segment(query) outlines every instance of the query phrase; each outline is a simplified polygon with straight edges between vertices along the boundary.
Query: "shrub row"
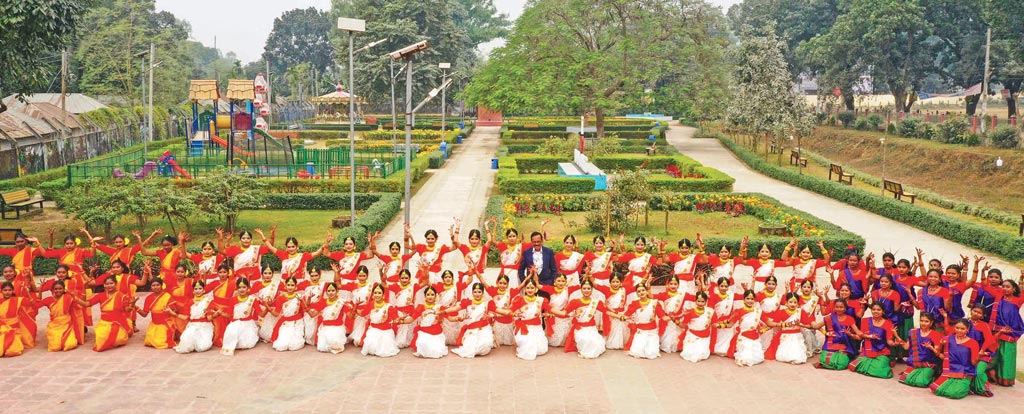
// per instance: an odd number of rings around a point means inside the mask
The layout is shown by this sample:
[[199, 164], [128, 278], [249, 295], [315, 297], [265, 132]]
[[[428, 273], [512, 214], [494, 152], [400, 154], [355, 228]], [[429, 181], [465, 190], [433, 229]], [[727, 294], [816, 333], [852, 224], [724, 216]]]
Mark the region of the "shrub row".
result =
[[[365, 210], [357, 219], [354, 226], [342, 228], [331, 246], [331, 250], [341, 250], [344, 238], [350, 236], [354, 238], [359, 250], [365, 249], [368, 234], [383, 230], [400, 211], [402, 198], [400, 193], [384, 193], [382, 194], [356, 194], [356, 209]], [[270, 194], [266, 196], [264, 208], [273, 209], [284, 209], [329, 210], [349, 208], [349, 193], [330, 193], [328, 194]], [[56, 259], [37, 258], [32, 265], [38, 275], [50, 275], [54, 273], [58, 263]], [[303, 240], [304, 244], [300, 245], [300, 251], [315, 251], [321, 247], [321, 241], [311, 240]], [[280, 261], [275, 255], [267, 254], [262, 257], [262, 263], [269, 265], [276, 270], [280, 270]], [[330, 259], [321, 255], [311, 264], [325, 270], [330, 268]], [[100, 264], [103, 269], [109, 261], [109, 257], [98, 250], [92, 262]], [[140, 274], [143, 261], [147, 258], [138, 254], [133, 261], [132, 269], [136, 274]], [[11, 263], [11, 256], [0, 255], [0, 267]], [[193, 253], [198, 253], [200, 241], [196, 241], [188, 250]], [[284, 240], [279, 238], [276, 242], [280, 243]]]
[[[862, 237], [808, 213], [785, 205], [775, 199], [760, 193], [730, 193], [722, 196], [734, 196], [755, 197], [773, 205], [785, 212], [798, 217], [812, 225], [825, 231], [826, 235], [822, 237], [796, 237], [800, 245], [812, 245], [821, 239], [827, 248], [842, 252], [849, 245], [864, 247], [865, 241]], [[649, 205], [651, 210], [662, 211], [666, 208], [672, 211], [692, 211], [696, 197], [706, 197], [706, 194], [694, 193], [672, 194], [660, 193], [654, 195]], [[601, 196], [594, 194], [529, 194], [516, 196], [536, 201], [556, 196], [560, 199], [559, 203], [564, 211], [587, 211]], [[493, 197], [489, 200], [485, 214], [487, 218], [495, 215], [503, 228], [516, 227], [515, 217], [506, 216], [504, 205], [509, 197]], [[749, 245], [758, 247], [765, 243], [778, 255], [790, 241], [786, 238], [776, 237], [772, 238], [751, 234]], [[706, 247], [714, 253], [724, 245], [738, 252], [742, 238], [706, 238]], [[544, 244], [559, 251], [562, 247], [561, 239], [554, 238]], [[592, 241], [579, 239], [580, 249], [592, 249]], [[667, 251], [674, 250], [676, 241], [672, 240]], [[518, 229], [520, 233], [532, 231], [535, 229]], [[820, 254], [814, 246], [815, 255]], [[688, 238], [694, 241], [695, 235]], [[503, 238], [503, 233], [496, 237]], [[640, 234], [629, 237], [643, 236]]]
[[649, 177], [648, 181], [654, 191], [687, 192], [731, 192], [735, 179], [713, 168], [702, 166], [697, 166], [692, 168], [689, 172], [702, 174], [705, 178], [671, 178]]
[[[540, 193], [586, 193], [594, 190], [595, 180], [590, 178], [539, 177], [520, 176], [517, 158], [509, 157], [501, 157], [499, 161], [499, 169], [496, 179], [496, 184], [500, 192], [507, 194]], [[554, 159], [556, 172], [559, 158], [555, 157], [542, 157], [549, 159]]]
[[947, 239], [985, 251], [995, 253], [1011, 260], [1024, 260], [1024, 239], [1015, 235], [951, 217], [944, 214], [844, 185], [832, 181], [800, 174], [794, 171], [776, 166], [764, 161], [748, 150], [738, 145], [723, 135], [719, 135], [718, 139], [738, 157], [750, 167], [768, 176], [788, 183], [835, 199], [851, 205], [906, 224]]

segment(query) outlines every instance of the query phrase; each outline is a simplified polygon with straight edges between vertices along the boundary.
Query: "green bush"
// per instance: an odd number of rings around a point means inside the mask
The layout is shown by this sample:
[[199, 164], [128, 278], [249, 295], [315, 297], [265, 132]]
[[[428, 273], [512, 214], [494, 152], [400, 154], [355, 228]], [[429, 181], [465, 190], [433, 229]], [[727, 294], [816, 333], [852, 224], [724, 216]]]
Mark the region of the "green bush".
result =
[[981, 140], [978, 134], [968, 134], [964, 140], [964, 144], [972, 147], [977, 146], [981, 144]]
[[842, 124], [845, 129], [851, 126], [855, 119], [855, 114], [851, 111], [841, 111], [837, 116], [838, 119]]
[[897, 133], [897, 128], [895, 124], [891, 123], [886, 127], [886, 133], [892, 135], [896, 135]]
[[915, 137], [921, 139], [929, 140], [933, 139], [934, 133], [935, 128], [930, 124], [925, 122], [918, 125], [916, 132]]
[[586, 193], [594, 191], [595, 180], [590, 178], [543, 177], [516, 176], [497, 180], [497, 188], [504, 194], [522, 194], [555, 192], [564, 193]]
[[723, 135], [719, 135], [719, 140], [750, 167], [768, 176], [826, 196], [939, 236], [957, 242], [985, 251], [995, 253], [1011, 260], [1024, 260], [1024, 239], [1012, 234], [955, 218], [947, 215], [876, 194], [820, 178], [799, 174], [795, 171], [779, 167], [764, 161], [755, 154], [738, 145]]
[[870, 126], [872, 131], [877, 131], [884, 121], [883, 117], [879, 114], [870, 114], [872, 115], [867, 116], [867, 121]]
[[690, 172], [702, 174], [705, 177], [700, 179], [692, 178], [648, 178], [648, 182], [654, 191], [687, 192], [731, 192], [735, 179], [713, 168], [701, 166], [696, 166]]
[[445, 158], [444, 154], [439, 150], [430, 153], [428, 157], [429, 157], [428, 168], [433, 169], [441, 168], [445, 162]]
[[989, 135], [993, 146], [1000, 148], [1009, 149], [1016, 148], [1019, 143], [1019, 130], [1011, 126], [1000, 126], [990, 132]]
[[[58, 201], [60, 200], [59, 194], [68, 188], [66, 179], [61, 178], [54, 180], [48, 181], [41, 183], [36, 187], [39, 191], [45, 200]], [[58, 207], [63, 208], [60, 202], [58, 202]]]
[[872, 129], [871, 128], [870, 123], [869, 124], [868, 120], [862, 117], [862, 118], [857, 118], [853, 125], [854, 129], [863, 131]]
[[945, 143], [956, 144], [966, 143], [969, 127], [967, 120], [961, 117], [951, 117], [942, 123], [938, 124], [934, 138], [937, 141]]
[[918, 138], [918, 127], [920, 126], [921, 122], [915, 119], [909, 119], [909, 118], [898, 123], [896, 128], [898, 135], [909, 138]]
[[[337, 192], [335, 193], [269, 193], [264, 196], [263, 209], [284, 210], [346, 210], [350, 208], [350, 198], [348, 192]], [[374, 203], [378, 202], [385, 193], [355, 193], [356, 210], [366, 210]]]

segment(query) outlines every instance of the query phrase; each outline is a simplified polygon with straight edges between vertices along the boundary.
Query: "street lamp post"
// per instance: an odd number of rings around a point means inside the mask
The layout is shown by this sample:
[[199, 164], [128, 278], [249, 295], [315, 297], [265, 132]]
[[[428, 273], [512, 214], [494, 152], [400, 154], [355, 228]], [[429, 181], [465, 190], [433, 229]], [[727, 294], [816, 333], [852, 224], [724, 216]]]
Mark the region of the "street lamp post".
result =
[[[441, 108], [441, 141], [445, 143], [446, 115], [446, 90], [442, 89]], [[438, 67], [442, 70], [442, 84], [446, 83], [447, 77], [447, 70], [451, 68], [451, 63], [446, 62], [442, 63], [439, 63]]]
[[398, 60], [402, 59], [406, 60], [406, 93], [405, 134], [404, 163], [405, 174], [404, 197], [404, 223], [406, 226], [410, 225], [411, 191], [411, 174], [410, 170], [411, 156], [411, 124], [414, 111], [412, 105], [412, 86], [413, 56], [418, 52], [425, 50], [429, 48], [427, 41], [422, 41], [406, 47], [388, 54], [392, 60]]
[[350, 226], [355, 226], [355, 182], [356, 176], [355, 172], [354, 129], [355, 110], [354, 99], [354, 36], [356, 32], [365, 32], [365, 20], [338, 17], [338, 28], [343, 31], [347, 31], [349, 35], [349, 112], [350, 170]]

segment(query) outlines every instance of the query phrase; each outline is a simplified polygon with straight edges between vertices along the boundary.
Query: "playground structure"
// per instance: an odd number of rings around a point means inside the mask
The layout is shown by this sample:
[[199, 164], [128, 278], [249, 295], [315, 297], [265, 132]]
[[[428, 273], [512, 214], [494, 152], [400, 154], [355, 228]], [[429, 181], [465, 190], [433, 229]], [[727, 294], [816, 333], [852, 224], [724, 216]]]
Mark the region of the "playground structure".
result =
[[[293, 149], [291, 133], [278, 140], [266, 130], [268, 124], [263, 117], [270, 113], [269, 103], [265, 101], [267, 86], [262, 74], [254, 80], [230, 80], [223, 99], [216, 80], [193, 80], [190, 84], [189, 97], [192, 103], [192, 113], [188, 120], [188, 133], [184, 144], [170, 144], [155, 154], [145, 154], [142, 148], [116, 156], [76, 163], [67, 167], [67, 184], [72, 185], [79, 180], [104, 177], [126, 178], [130, 176], [140, 179], [151, 176], [155, 170], [159, 176], [187, 179], [202, 177], [216, 170], [227, 167], [231, 172], [251, 177], [317, 179], [349, 179], [352, 164], [347, 147], [319, 149], [297, 147]], [[355, 162], [356, 179], [387, 178], [405, 168], [404, 158], [397, 156], [391, 149], [372, 145], [361, 148], [357, 146]]]
[[[188, 144], [188, 164], [203, 158], [203, 163], [209, 163], [219, 157], [223, 157], [224, 165], [237, 166], [259, 164], [291, 164], [293, 160], [290, 139], [279, 140], [270, 135], [266, 130], [268, 125], [264, 117], [270, 114], [270, 105], [266, 101], [267, 83], [261, 72], [254, 80], [229, 80], [225, 97], [227, 101], [227, 113], [220, 113], [222, 99], [216, 80], [191, 80], [189, 97], [192, 102], [192, 119], [190, 137]], [[210, 101], [213, 105], [214, 110], [199, 111], [200, 101]]]

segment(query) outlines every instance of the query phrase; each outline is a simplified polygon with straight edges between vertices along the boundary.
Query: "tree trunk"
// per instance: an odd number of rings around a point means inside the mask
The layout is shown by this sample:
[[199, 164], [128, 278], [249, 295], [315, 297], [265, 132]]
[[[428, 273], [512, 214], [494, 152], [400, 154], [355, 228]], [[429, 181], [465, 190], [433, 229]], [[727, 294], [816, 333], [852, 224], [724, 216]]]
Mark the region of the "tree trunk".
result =
[[908, 111], [905, 105], [906, 99], [906, 94], [905, 90], [899, 89], [900, 90], [894, 89], [892, 95], [894, 98], [894, 107], [897, 112], [901, 112], [906, 113]]
[[853, 93], [852, 88], [848, 90], [841, 90], [843, 103], [848, 111], [855, 111], [855, 96]]
[[225, 225], [227, 233], [232, 233], [235, 231], [235, 227], [237, 216], [236, 214], [226, 214], [225, 217]]
[[1009, 94], [1007, 99], [1008, 115], [1007, 113], [1008, 118], [1016, 116], [1019, 117], [1017, 105], [1017, 101], [1021, 87], [1024, 81], [1020, 80], [1015, 80], [1013, 81], [1009, 81], [1004, 84]]
[[980, 100], [980, 95], [974, 95], [965, 97], [966, 113], [969, 117], [975, 115], [977, 108], [977, 106]]
[[604, 126], [605, 116], [603, 108], [595, 108], [595, 116], [596, 120], [595, 123], [597, 132], [596, 133], [596, 137], [599, 139], [604, 138]]

